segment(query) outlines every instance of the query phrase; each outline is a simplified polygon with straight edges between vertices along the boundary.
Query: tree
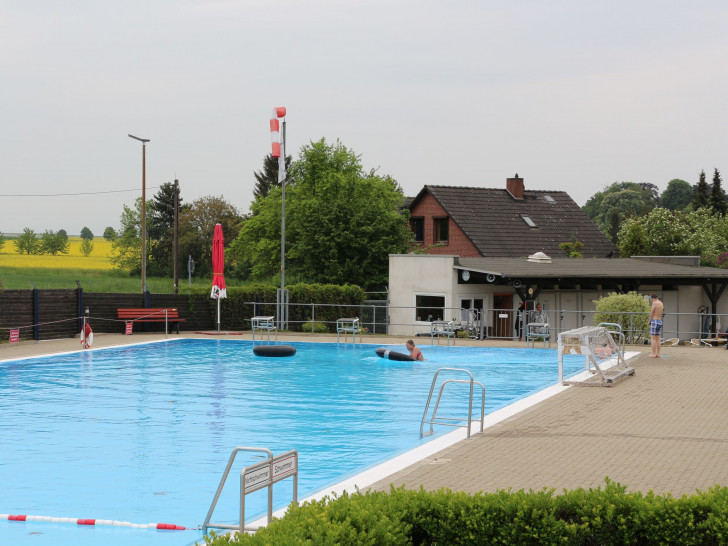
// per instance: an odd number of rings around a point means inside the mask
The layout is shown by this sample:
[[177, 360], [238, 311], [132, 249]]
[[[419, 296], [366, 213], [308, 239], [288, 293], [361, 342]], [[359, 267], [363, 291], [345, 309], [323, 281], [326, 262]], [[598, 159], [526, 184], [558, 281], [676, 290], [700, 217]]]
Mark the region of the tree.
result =
[[701, 170], [698, 184], [693, 188], [694, 192], [692, 204], [693, 206], [693, 210], [697, 210], [701, 208], [706, 208], [710, 206], [710, 188], [706, 181], [706, 176], [704, 170]]
[[65, 230], [62, 229], [57, 232], [53, 232], [52, 230], [46, 230], [40, 238], [38, 250], [40, 254], [47, 254], [56, 255], [59, 253], [64, 254], [68, 254], [70, 249], [70, 244]]
[[559, 248], [564, 251], [569, 258], [582, 258], [583, 256], [581, 252], [583, 248], [583, 243], [574, 239], [569, 242], [560, 243]]
[[4, 246], [6, 241], [4, 236], [2, 232], [0, 232], [0, 249], [1, 251]]
[[223, 196], [205, 196], [194, 201], [180, 213], [179, 222], [179, 242], [180, 254], [185, 260], [191, 255], [195, 261], [195, 274], [204, 276], [212, 272], [212, 242], [215, 224], [219, 222], [222, 226], [225, 244], [230, 245], [236, 238], [240, 230], [240, 223], [242, 219], [236, 207], [225, 200]]
[[680, 179], [673, 179], [668, 184], [666, 189], [660, 197], [660, 201], [659, 206], [670, 210], [685, 210], [692, 201], [693, 193], [693, 188], [688, 182]]
[[[400, 213], [404, 197], [398, 184], [390, 177], [364, 171], [359, 156], [339, 142], [331, 146], [322, 139], [302, 147], [298, 160], [292, 163], [290, 173], [293, 185], [286, 192], [286, 276], [291, 281], [339, 284], [351, 283], [367, 288], [387, 284], [389, 254], [406, 252], [411, 235], [406, 214]], [[248, 264], [251, 278], [258, 280], [274, 280], [280, 273], [281, 190], [274, 187], [268, 196], [252, 203], [252, 216], [245, 221], [229, 253], [241, 264]]]
[[[161, 185], [159, 190], [153, 198], [149, 211], [149, 239], [154, 242], [149, 265], [149, 273], [157, 275], [167, 275], [172, 273], [173, 269], [174, 250], [173, 246], [174, 236], [175, 188], [173, 183], [168, 182]], [[178, 203], [182, 203], [181, 197]]]
[[38, 251], [39, 243], [35, 233], [32, 229], [26, 227], [23, 232], [14, 242], [15, 247], [18, 254], [36, 254]]
[[585, 212], [609, 238], [616, 242], [618, 227], [625, 219], [646, 214], [656, 206], [658, 201], [658, 192], [656, 186], [650, 183], [620, 182], [615, 182], [590, 198], [582, 208]]
[[[269, 195], [271, 188], [280, 187], [278, 179], [279, 169], [279, 158], [275, 158], [270, 154], [264, 158], [264, 163], [263, 170], [258, 172], [253, 172], [256, 179], [254, 191], [254, 196], [255, 200], [267, 197]], [[292, 157], [287, 155], [285, 161], [287, 175], [285, 181], [287, 185], [290, 183], [290, 168]]]
[[80, 248], [81, 252], [84, 256], [88, 257], [93, 250], [94, 248], [94, 244], [91, 239], [87, 238], [83, 238], [81, 242]]
[[728, 203], [726, 200], [726, 196], [725, 192], [721, 187], [721, 179], [720, 174], [717, 168], [715, 168], [712, 187], [711, 188], [710, 205], [714, 213], [720, 215], [721, 217], [725, 217], [728, 207]]
[[80, 237], [83, 239], [93, 240], [94, 236], [91, 230], [87, 227], [83, 227], [80, 233]]
[[[109, 259], [116, 269], [127, 272], [131, 275], [141, 274], [141, 250], [142, 246], [141, 233], [142, 199], [137, 198], [133, 209], [124, 204], [120, 220], [121, 226], [119, 236], [113, 240]], [[151, 251], [152, 242], [147, 245], [147, 259]], [[151, 201], [147, 201], [147, 209], [151, 208]]]
[[701, 255], [716, 254], [728, 248], [728, 224], [719, 216], [704, 208], [688, 212], [672, 211], [660, 208], [656, 208], [646, 216], [625, 221], [619, 233], [619, 247], [621, 256], [642, 255]]
[[117, 238], [117, 234], [113, 227], [109, 226], [105, 228], [103, 235], [104, 239], [111, 241], [115, 240]]

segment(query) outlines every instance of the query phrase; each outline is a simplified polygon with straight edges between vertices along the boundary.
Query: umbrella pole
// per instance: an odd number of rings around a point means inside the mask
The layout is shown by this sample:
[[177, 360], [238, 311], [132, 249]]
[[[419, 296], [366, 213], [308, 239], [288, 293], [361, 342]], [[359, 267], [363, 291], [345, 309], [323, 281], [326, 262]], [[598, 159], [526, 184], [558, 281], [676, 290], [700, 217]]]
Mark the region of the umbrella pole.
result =
[[217, 301], [217, 316], [218, 334], [220, 331], [220, 298], [218, 298]]

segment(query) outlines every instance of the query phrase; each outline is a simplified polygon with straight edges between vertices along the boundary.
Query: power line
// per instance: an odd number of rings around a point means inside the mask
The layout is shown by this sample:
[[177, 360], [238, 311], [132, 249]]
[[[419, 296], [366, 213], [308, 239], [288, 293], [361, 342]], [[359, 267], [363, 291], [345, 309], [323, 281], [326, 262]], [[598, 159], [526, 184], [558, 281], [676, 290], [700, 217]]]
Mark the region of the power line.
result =
[[[135, 189], [114, 190], [104, 191], [88, 192], [66, 193], [42, 194], [0, 194], [0, 197], [46, 197], [69, 196], [94, 195], [101, 194], [106, 194], [128, 192], [136, 192], [141, 191], [141, 188], [133, 188]], [[149, 189], [159, 188], [161, 186], [153, 186]]]

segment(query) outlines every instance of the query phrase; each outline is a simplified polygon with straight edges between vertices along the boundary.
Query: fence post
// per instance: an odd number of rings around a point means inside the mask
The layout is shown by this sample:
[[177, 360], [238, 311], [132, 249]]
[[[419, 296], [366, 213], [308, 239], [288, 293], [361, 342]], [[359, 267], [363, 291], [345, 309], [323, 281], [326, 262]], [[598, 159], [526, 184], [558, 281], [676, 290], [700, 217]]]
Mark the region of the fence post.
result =
[[34, 287], [33, 292], [33, 303], [34, 331], [34, 335], [35, 341], [39, 341], [39, 291], [37, 287], [33, 284]]

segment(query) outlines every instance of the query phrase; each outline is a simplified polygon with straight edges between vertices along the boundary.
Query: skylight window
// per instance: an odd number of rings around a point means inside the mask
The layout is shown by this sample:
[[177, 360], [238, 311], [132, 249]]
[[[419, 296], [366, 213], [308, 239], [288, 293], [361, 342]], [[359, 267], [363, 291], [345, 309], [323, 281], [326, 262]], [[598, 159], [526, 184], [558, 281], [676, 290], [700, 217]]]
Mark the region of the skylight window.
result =
[[552, 203], [556, 203], [555, 199], [551, 196], [549, 195], [544, 195], [544, 198], [547, 202]]
[[536, 228], [537, 226], [535, 222], [527, 215], [522, 214], [521, 217], [527, 225], [531, 228]]

